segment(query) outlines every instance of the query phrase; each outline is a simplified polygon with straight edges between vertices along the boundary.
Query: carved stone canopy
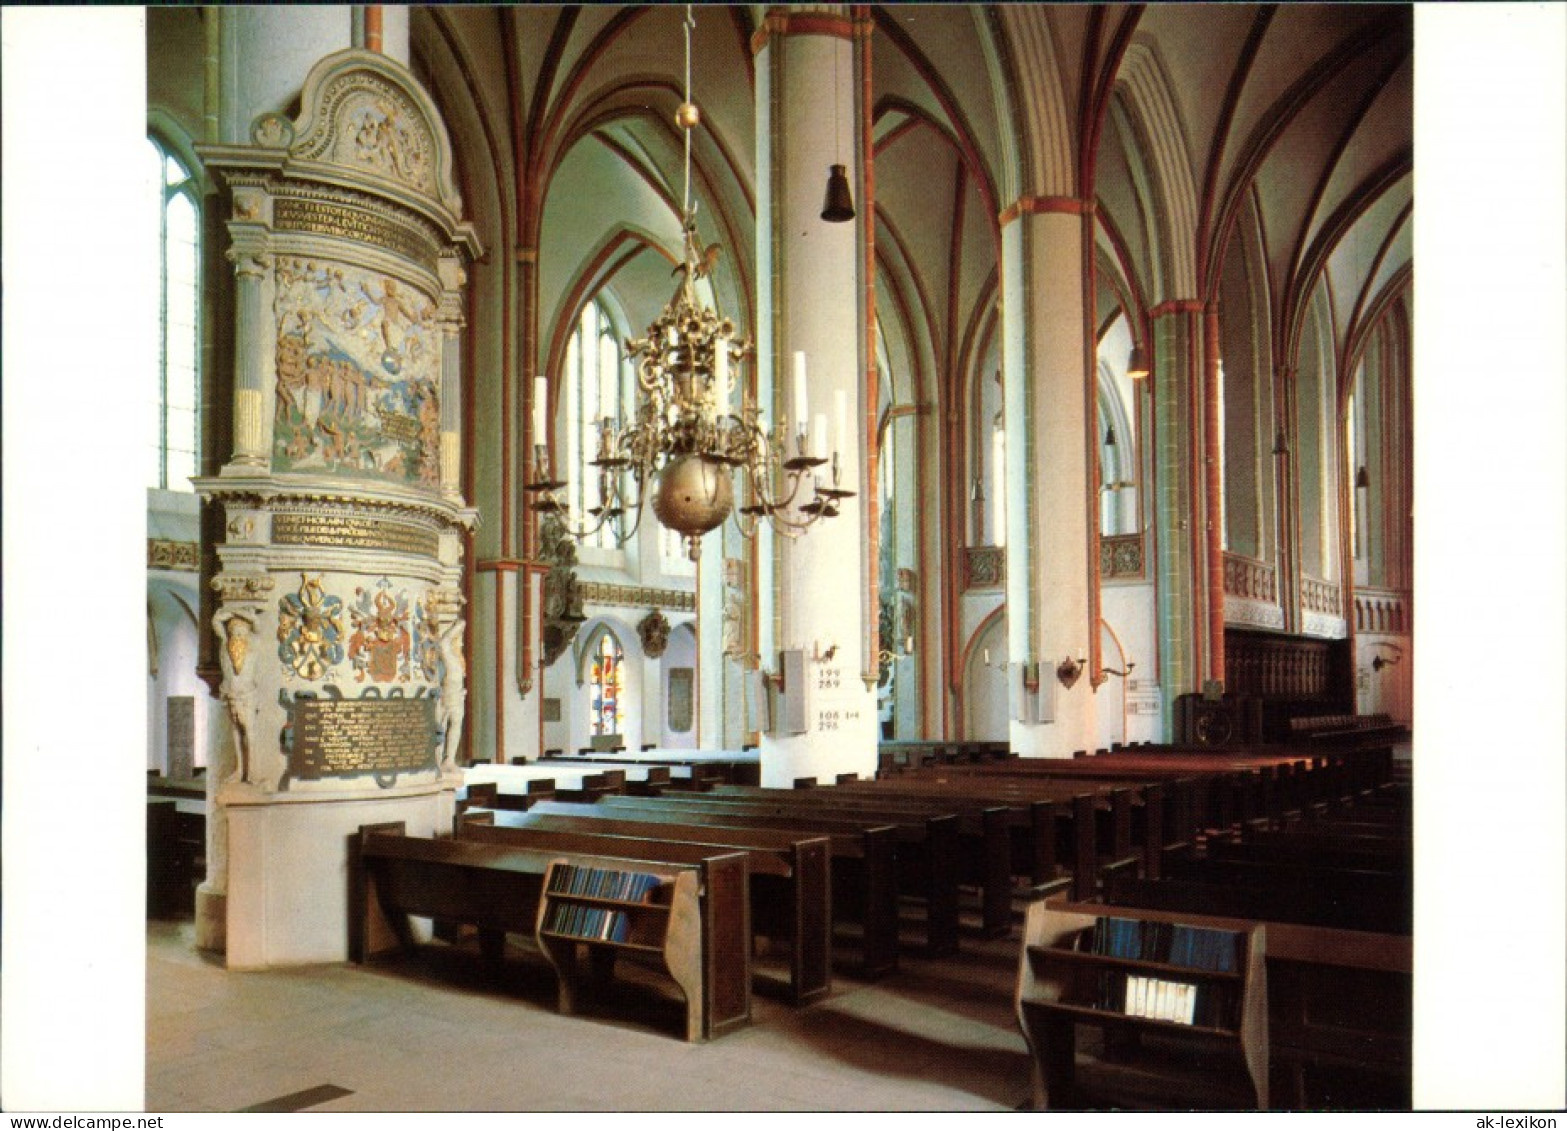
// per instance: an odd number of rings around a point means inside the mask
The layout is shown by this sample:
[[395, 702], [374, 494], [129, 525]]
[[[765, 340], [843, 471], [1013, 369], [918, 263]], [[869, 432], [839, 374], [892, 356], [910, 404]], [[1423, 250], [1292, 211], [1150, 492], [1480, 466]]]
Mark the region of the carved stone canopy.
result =
[[295, 162], [328, 164], [347, 168], [372, 181], [434, 201], [453, 217], [462, 215], [462, 202], [455, 183], [451, 145], [441, 116], [429, 96], [402, 66], [380, 53], [348, 49], [323, 58], [306, 79], [300, 97], [301, 115], [279, 139]]

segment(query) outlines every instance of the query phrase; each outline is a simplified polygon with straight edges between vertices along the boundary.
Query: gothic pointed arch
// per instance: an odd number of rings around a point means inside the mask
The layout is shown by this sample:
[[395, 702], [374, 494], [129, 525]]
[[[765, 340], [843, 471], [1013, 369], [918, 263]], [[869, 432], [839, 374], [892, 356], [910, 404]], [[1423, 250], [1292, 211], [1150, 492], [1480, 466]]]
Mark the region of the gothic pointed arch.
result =
[[1153, 250], [1157, 260], [1160, 298], [1188, 298], [1197, 295], [1196, 252], [1198, 204], [1190, 147], [1168, 73], [1162, 64], [1156, 47], [1146, 35], [1137, 35], [1126, 50], [1116, 89], [1139, 150], [1136, 162], [1145, 177]]

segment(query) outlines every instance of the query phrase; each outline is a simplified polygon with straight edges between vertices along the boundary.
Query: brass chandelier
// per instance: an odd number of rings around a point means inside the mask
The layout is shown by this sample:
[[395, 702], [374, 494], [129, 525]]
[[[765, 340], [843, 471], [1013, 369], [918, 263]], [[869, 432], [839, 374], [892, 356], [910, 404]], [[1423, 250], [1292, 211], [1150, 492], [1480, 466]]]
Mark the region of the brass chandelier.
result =
[[[808, 436], [804, 353], [794, 354], [793, 412], [796, 428], [791, 456], [783, 428], [768, 429], [759, 408], [746, 393], [738, 409], [731, 408], [739, 367], [754, 351], [750, 338], [739, 338], [734, 322], [703, 303], [696, 282], [710, 274], [720, 247], [699, 244], [690, 192], [691, 132], [701, 118], [690, 96], [690, 35], [695, 23], [688, 5], [685, 21], [685, 95], [675, 117], [684, 134], [683, 263], [675, 268], [681, 279], [672, 299], [642, 337], [625, 341], [640, 394], [632, 421], [620, 426], [608, 415], [599, 421], [596, 454], [588, 463], [598, 475], [598, 502], [578, 526], [559, 494], [567, 483], [551, 475], [544, 426], [545, 378], [535, 379], [535, 468], [528, 486], [536, 512], [558, 515], [570, 536], [583, 540], [607, 528], [620, 543], [635, 535], [652, 483], [651, 506], [659, 522], [683, 536], [689, 559], [698, 560], [701, 537], [732, 516], [741, 534], [752, 538], [764, 520], [779, 534], [797, 537], [814, 523], [839, 514], [839, 501], [855, 493], [843, 487], [839, 451], [846, 436], [846, 402], [838, 393], [838, 442], [828, 455], [825, 415], [815, 417], [815, 438]], [[736, 508], [735, 473], [745, 473], [744, 503]], [[830, 464], [830, 484], [823, 484], [820, 470]]]

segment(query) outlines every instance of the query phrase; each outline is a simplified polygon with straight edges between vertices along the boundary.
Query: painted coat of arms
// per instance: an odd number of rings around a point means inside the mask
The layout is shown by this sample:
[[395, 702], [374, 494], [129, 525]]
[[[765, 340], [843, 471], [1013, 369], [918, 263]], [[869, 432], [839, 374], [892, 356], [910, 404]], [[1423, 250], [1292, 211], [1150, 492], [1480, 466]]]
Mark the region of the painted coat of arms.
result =
[[367, 677], [376, 682], [408, 682], [412, 674], [410, 662], [413, 650], [409, 604], [406, 594], [391, 595], [389, 581], [384, 578], [373, 593], [361, 588], [356, 590], [356, 601], [350, 612], [354, 631], [349, 639], [348, 656], [353, 666], [356, 681], [363, 682]]
[[321, 678], [344, 657], [341, 598], [325, 594], [320, 576], [313, 578], [301, 573], [301, 585], [297, 593], [284, 595], [279, 604], [278, 657], [291, 674], [313, 681]]

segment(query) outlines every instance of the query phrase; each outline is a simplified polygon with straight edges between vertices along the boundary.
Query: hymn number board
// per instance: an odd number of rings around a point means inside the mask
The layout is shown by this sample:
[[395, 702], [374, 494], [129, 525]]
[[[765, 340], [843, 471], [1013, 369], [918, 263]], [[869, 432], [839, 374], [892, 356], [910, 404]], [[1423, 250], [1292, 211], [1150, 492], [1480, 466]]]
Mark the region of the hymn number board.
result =
[[818, 733], [830, 733], [853, 729], [860, 719], [861, 708], [845, 673], [841, 665], [822, 663], [815, 666], [811, 679], [813, 728]]

